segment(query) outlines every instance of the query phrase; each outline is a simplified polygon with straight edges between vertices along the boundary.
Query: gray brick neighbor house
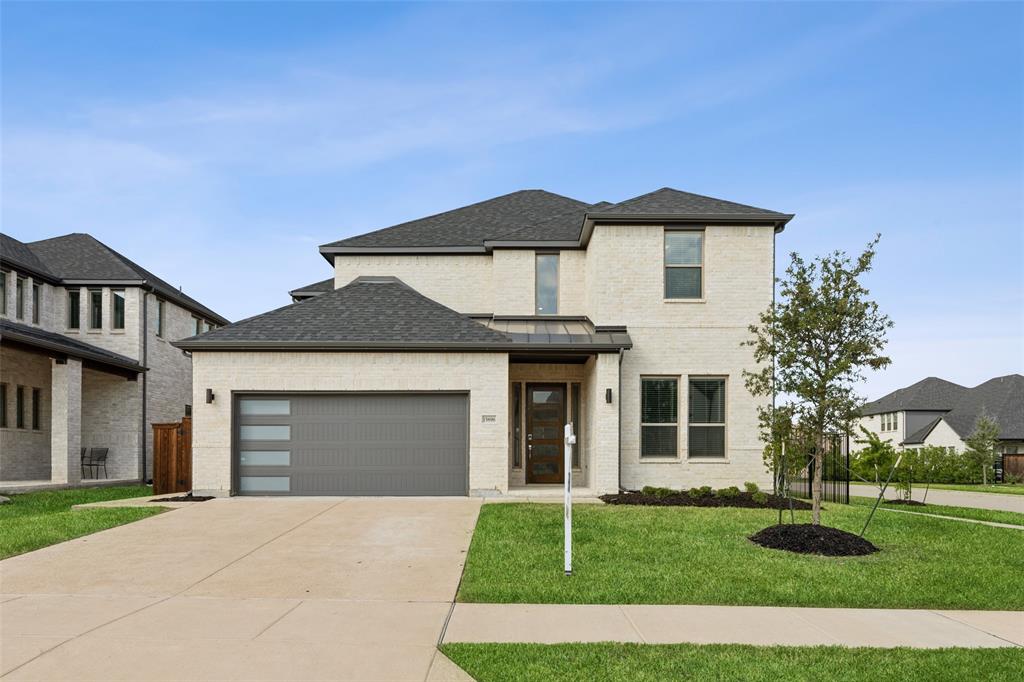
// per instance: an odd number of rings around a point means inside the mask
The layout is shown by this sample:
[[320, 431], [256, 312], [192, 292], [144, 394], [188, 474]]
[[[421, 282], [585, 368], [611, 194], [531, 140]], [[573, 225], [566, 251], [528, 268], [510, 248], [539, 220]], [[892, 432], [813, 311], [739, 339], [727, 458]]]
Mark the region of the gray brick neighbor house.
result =
[[[107, 448], [106, 476], [111, 479], [138, 480], [148, 478], [152, 468], [152, 423], [178, 421], [190, 410], [192, 401], [192, 359], [170, 343], [225, 324], [229, 321], [87, 234], [73, 234], [27, 243], [0, 233], [0, 486], [15, 487], [29, 483], [76, 484], [82, 480], [81, 448]], [[86, 469], [85, 478], [102, 473], [94, 469]]]
[[[752, 366], [748, 327], [772, 301], [775, 239], [792, 215], [666, 188], [624, 201], [588, 203], [540, 190], [526, 190], [324, 245], [319, 250], [334, 270], [330, 279], [291, 290], [293, 304], [175, 343], [193, 354], [193, 486], [197, 493], [273, 495], [555, 495], [567, 475], [583, 495], [650, 485], [679, 487], [771, 482], [763, 466], [755, 399], [745, 389], [742, 371]], [[569, 422], [579, 437], [567, 471], [563, 460], [562, 433]]]

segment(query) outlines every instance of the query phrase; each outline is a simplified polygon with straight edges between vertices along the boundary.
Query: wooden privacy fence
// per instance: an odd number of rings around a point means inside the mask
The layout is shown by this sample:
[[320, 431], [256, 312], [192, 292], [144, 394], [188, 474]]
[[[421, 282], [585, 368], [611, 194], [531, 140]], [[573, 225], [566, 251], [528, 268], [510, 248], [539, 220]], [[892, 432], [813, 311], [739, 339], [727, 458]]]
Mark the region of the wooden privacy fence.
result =
[[181, 422], [152, 424], [154, 435], [153, 458], [153, 493], [156, 495], [179, 492], [189, 492], [192, 487], [192, 438], [191, 417], [184, 417]]

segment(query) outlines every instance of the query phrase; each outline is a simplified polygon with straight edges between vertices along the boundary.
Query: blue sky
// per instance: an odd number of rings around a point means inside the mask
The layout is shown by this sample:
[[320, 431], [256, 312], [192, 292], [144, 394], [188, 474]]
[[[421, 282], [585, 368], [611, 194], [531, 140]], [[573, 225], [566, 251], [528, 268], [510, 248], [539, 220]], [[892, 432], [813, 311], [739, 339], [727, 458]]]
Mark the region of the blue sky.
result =
[[26, 241], [74, 231], [88, 231], [234, 320], [284, 304], [287, 290], [331, 275], [316, 247], [321, 243], [523, 188], [541, 188], [589, 201], [618, 201], [665, 185], [798, 214], [779, 240], [779, 250], [812, 255], [834, 249], [858, 250], [878, 231], [884, 236], [869, 287], [896, 324], [891, 336], [892, 369], [871, 377], [863, 392], [870, 398], [932, 374], [968, 384], [1024, 369], [1024, 9], [1020, 3], [840, 3], [638, 4], [19, 3], [2, 6], [2, 230]]

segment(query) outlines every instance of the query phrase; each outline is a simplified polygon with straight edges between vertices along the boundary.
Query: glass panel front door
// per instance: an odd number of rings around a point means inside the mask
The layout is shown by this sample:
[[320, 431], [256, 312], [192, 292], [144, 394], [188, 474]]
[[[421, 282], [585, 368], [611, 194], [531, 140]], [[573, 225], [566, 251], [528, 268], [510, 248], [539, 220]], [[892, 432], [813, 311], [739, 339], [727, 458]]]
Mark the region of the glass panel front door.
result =
[[526, 483], [564, 483], [563, 441], [563, 435], [566, 413], [565, 384], [527, 384], [527, 405], [526, 418], [527, 438]]

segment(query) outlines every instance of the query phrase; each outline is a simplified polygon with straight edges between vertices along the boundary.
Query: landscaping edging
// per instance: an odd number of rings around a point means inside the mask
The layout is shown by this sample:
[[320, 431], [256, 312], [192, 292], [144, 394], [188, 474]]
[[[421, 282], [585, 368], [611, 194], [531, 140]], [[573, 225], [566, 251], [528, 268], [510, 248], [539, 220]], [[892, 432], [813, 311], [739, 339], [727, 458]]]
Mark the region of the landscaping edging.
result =
[[[601, 501], [611, 505], [670, 506], [682, 506], [716, 508], [726, 507], [747, 508], [810, 510], [812, 506], [806, 501], [782, 497], [766, 493], [739, 492], [727, 497], [716, 495], [710, 492], [695, 497], [688, 492], [679, 492], [670, 495], [666, 494], [660, 495], [649, 494], [639, 491], [626, 491], [621, 493], [600, 496]], [[754, 499], [757, 494], [763, 496], [761, 501]]]

